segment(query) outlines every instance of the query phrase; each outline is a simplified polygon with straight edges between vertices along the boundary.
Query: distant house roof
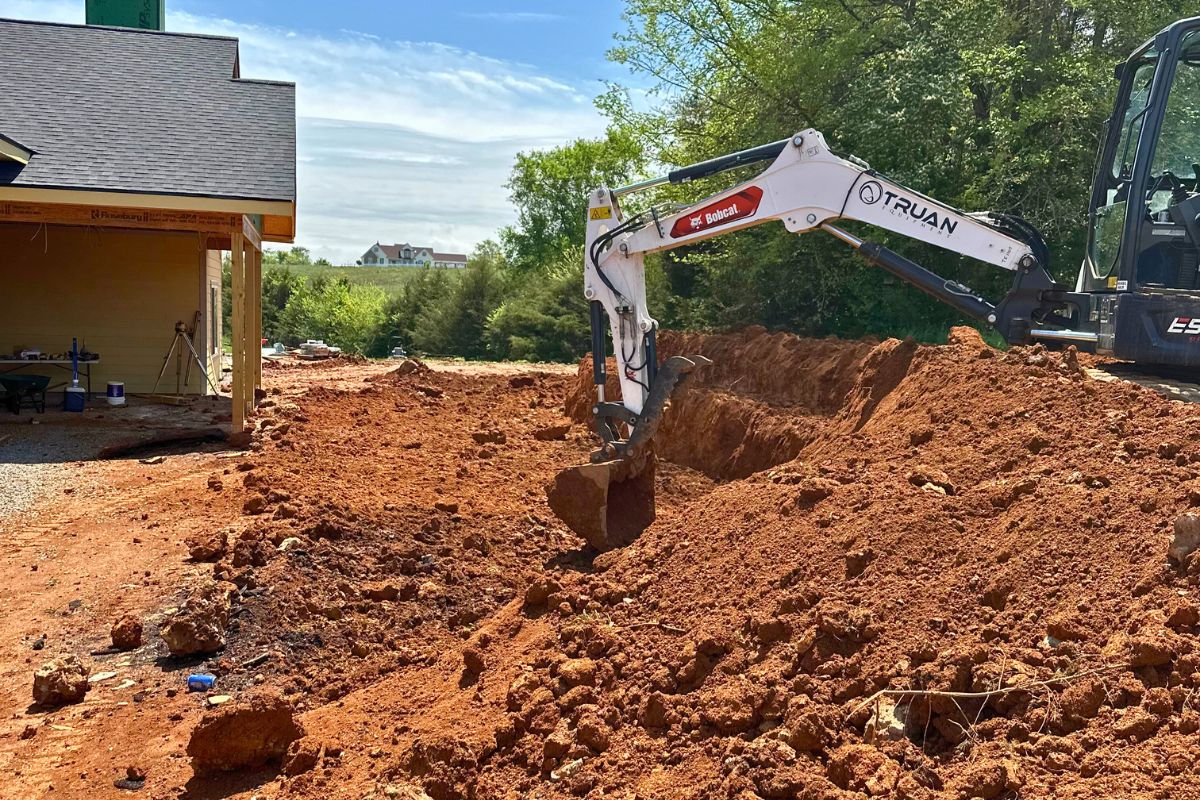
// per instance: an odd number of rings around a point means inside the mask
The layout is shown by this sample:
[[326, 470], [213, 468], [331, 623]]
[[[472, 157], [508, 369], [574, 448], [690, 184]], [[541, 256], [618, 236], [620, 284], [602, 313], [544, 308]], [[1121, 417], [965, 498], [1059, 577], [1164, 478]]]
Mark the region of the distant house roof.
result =
[[377, 243], [376, 245], [389, 260], [402, 260], [402, 251], [406, 249], [415, 252], [423, 251], [429, 253], [432, 259], [436, 261], [449, 261], [466, 263], [468, 257], [463, 254], [439, 253], [426, 246], [414, 246], [407, 243], [388, 245]]
[[294, 202], [296, 197], [296, 135], [294, 84], [240, 79], [237, 39], [229, 38], [0, 19], [0, 134], [0, 142], [20, 142], [22, 150], [33, 153], [25, 165], [18, 159], [0, 159], [0, 187], [86, 190]]
[[378, 245], [388, 259], [398, 259], [402, 258], [401, 251], [405, 249], [412, 251], [426, 251], [432, 253], [431, 248], [427, 247], [413, 246], [405, 242], [400, 244], [386, 245], [380, 244]]

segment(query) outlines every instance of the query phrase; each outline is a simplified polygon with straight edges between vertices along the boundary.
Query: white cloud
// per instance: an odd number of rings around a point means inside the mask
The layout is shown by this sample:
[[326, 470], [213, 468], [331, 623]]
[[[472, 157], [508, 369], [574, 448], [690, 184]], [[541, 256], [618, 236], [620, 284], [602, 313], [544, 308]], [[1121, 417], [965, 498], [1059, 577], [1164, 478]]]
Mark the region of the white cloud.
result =
[[464, 18], [505, 22], [549, 22], [565, 19], [562, 15], [550, 13], [532, 12], [509, 12], [464, 12], [457, 15]]
[[[503, 184], [516, 152], [601, 133], [604, 123], [585, 94], [573, 85], [525, 65], [492, 58], [441, 43], [389, 40], [354, 31], [318, 34], [168, 11], [170, 30], [237, 36], [241, 41], [241, 71], [244, 77], [297, 82], [298, 140], [298, 243], [333, 261], [353, 261], [376, 240], [420, 242], [443, 250], [464, 251], [514, 219]], [[82, 0], [0, 0], [0, 16], [82, 23]]]

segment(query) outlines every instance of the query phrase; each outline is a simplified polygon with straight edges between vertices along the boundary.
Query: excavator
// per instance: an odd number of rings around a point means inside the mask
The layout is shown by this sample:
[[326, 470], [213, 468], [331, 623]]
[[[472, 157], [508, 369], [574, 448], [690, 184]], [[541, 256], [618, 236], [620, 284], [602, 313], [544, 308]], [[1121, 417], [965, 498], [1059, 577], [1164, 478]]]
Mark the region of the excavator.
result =
[[[551, 510], [598, 551], [626, 543], [654, 521], [654, 437], [671, 396], [707, 358], [672, 356], [660, 364], [656, 350], [657, 323], [647, 308], [644, 257], [771, 221], [796, 234], [820, 231], [849, 246], [868, 262], [954, 308], [965, 317], [992, 328], [1009, 344], [1055, 343], [1141, 365], [1197, 372], [1200, 352], [1200, 16], [1174, 22], [1138, 48], [1114, 71], [1118, 85], [1114, 109], [1103, 130], [1090, 197], [1086, 251], [1073, 288], [1059, 284], [1049, 270], [1049, 250], [1035, 227], [1015, 215], [992, 212], [967, 213], [926, 196], [877, 171], [858, 158], [833, 152], [820, 132], [808, 128], [788, 138], [673, 170], [665, 175], [616, 189], [597, 188], [588, 197], [583, 294], [589, 302], [596, 401], [591, 410], [600, 445], [587, 464], [561, 471], [546, 489]], [[994, 303], [965, 285], [940, 276], [883, 245], [844, 230], [843, 221], [859, 222], [915, 239], [1013, 273], [1012, 289]], [[684, 208], [656, 206], [627, 215], [620, 198], [664, 184], [677, 184], [769, 161], [757, 175]], [[620, 401], [606, 399], [605, 323], [610, 331], [620, 390]]]

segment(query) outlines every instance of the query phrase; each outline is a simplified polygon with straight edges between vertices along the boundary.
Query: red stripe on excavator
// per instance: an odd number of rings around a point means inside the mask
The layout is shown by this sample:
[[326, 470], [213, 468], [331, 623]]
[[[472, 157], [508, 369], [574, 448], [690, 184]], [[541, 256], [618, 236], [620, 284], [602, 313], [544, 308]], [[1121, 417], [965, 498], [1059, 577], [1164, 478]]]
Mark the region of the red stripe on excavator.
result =
[[743, 219], [756, 213], [763, 195], [762, 188], [751, 186], [723, 199], [678, 219], [671, 229], [671, 238], [680, 238], [737, 220]]

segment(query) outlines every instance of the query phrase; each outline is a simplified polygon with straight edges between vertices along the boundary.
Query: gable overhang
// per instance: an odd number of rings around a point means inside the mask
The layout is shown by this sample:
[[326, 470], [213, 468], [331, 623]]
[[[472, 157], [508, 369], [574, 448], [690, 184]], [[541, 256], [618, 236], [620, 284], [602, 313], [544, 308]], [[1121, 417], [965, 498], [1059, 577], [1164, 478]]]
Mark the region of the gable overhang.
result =
[[27, 165], [34, 154], [35, 153], [14, 140], [0, 133], [0, 161], [13, 161], [23, 165]]
[[293, 243], [295, 238], [295, 201], [213, 197], [186, 195], [122, 192], [38, 187], [0, 186], [0, 202], [55, 204], [148, 210], [188, 211], [247, 215], [261, 218], [262, 240], [275, 243]]

